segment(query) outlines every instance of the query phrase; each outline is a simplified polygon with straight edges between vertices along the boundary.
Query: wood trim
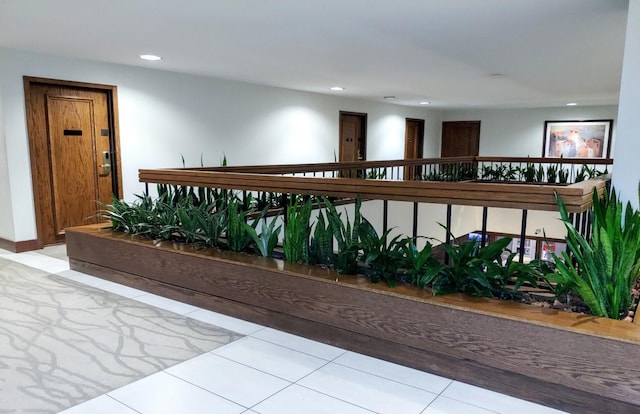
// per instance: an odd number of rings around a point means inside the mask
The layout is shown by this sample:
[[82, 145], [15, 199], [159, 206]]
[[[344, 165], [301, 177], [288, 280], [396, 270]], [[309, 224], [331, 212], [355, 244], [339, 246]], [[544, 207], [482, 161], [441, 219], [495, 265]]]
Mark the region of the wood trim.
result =
[[20, 241], [16, 242], [0, 238], [0, 249], [11, 251], [16, 253], [20, 253], [28, 251], [36, 250], [40, 249], [39, 245], [37, 240], [30, 240]]
[[198, 251], [172, 242], [160, 243], [102, 229], [96, 225], [69, 229], [67, 245], [71, 268], [227, 314], [313, 338], [332, 344], [572, 412], [589, 413], [611, 412], [622, 413], [638, 412], [640, 405], [640, 368], [628, 362], [640, 349], [640, 325], [485, 298], [471, 298], [460, 294], [434, 298], [429, 292], [406, 286], [391, 289], [383, 284], [372, 285], [362, 277], [339, 275], [333, 271], [244, 254], [212, 250]]

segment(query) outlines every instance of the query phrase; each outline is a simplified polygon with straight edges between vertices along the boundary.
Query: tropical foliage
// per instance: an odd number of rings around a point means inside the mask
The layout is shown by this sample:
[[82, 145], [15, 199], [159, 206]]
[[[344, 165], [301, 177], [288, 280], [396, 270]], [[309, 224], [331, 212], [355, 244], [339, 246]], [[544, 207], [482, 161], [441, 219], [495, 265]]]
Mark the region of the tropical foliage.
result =
[[[625, 315], [631, 304], [631, 290], [640, 273], [640, 213], [628, 204], [624, 208], [615, 191], [605, 193], [603, 197], [593, 193], [592, 233], [589, 239], [575, 229], [562, 199], [557, 198], [560, 214], [568, 232], [567, 241], [568, 251], [559, 256], [553, 255], [554, 262], [534, 261], [527, 265], [516, 260], [516, 253], [506, 250], [511, 238], [504, 238], [483, 247], [475, 239], [438, 246], [449, 259], [445, 262], [436, 259], [434, 246], [427, 240], [420, 250], [416, 244], [417, 240], [400, 234], [391, 237], [392, 228], [379, 232], [361, 213], [362, 201], [359, 197], [350, 201], [353, 211], [353, 218], [345, 211], [339, 212], [334, 202], [327, 198], [262, 193], [258, 196], [264, 200], [289, 200], [284, 211], [269, 201], [258, 204], [250, 192], [241, 196], [231, 191], [193, 188], [182, 186], [158, 186], [158, 197], [140, 196], [132, 203], [114, 199], [110, 205], [102, 206], [99, 216], [110, 219], [113, 229], [156, 239], [174, 240], [204, 247], [224, 248], [239, 252], [252, 252], [269, 257], [278, 252], [291, 262], [317, 264], [335, 269], [341, 274], [366, 274], [372, 282], [385, 281], [390, 287], [405, 282], [424, 288], [430, 288], [435, 295], [461, 292], [476, 296], [513, 297], [523, 285], [547, 287], [558, 297], [572, 293], [581, 297], [594, 315], [616, 318]], [[522, 173], [526, 179], [531, 179], [539, 170], [529, 163]], [[314, 210], [316, 219], [311, 219]]]
[[[561, 217], [568, 232], [567, 243], [569, 253], [563, 252], [562, 257], [553, 255], [558, 271], [547, 275], [549, 279], [574, 290], [585, 302], [594, 315], [618, 319], [626, 315], [631, 302], [631, 289], [639, 277], [640, 259], [640, 212], [627, 203], [624, 208], [614, 189], [600, 197], [594, 190], [592, 217], [593, 224], [591, 237], [587, 238], [576, 229], [571, 220], [564, 202], [556, 195]], [[640, 186], [637, 193], [640, 201]]]

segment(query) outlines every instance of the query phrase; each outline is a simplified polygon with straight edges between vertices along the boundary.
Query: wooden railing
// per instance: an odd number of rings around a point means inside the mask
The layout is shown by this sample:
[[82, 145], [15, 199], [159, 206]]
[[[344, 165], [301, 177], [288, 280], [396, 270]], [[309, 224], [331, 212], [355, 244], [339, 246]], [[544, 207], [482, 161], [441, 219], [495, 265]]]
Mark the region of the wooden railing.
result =
[[[572, 184], [554, 184], [516, 181], [486, 182], [477, 180], [477, 176], [464, 181], [427, 181], [415, 179], [403, 180], [405, 168], [418, 168], [428, 171], [442, 170], [454, 166], [475, 166], [480, 172], [484, 166], [508, 165], [519, 167], [528, 163], [536, 165], [556, 164], [560, 161], [538, 158], [458, 157], [460, 158], [377, 161], [313, 164], [236, 166], [168, 169], [139, 169], [140, 182], [252, 191], [259, 191], [339, 197], [354, 197], [358, 195], [367, 199], [391, 200], [452, 205], [464, 205], [553, 211], [557, 210], [555, 192], [561, 196], [571, 213], [580, 213], [590, 208], [593, 189], [604, 190], [608, 175], [598, 177]], [[588, 161], [591, 169], [603, 171], [611, 164], [613, 160], [562, 160], [562, 165], [571, 166], [574, 172]]]
[[[408, 172], [443, 171], [454, 166], [482, 171], [487, 166], [499, 166], [520, 167], [527, 164], [541, 166], [558, 164], [560, 160], [522, 158], [466, 157], [460, 158], [377, 161], [367, 161], [344, 163], [281, 165], [235, 166], [171, 169], [139, 169], [139, 180], [147, 186], [152, 183], [233, 190], [241, 190], [244, 196], [249, 192], [267, 192], [349, 198], [361, 197], [367, 200], [383, 200], [382, 230], [386, 232], [389, 213], [388, 200], [413, 202], [412, 237], [417, 238], [419, 203], [432, 203], [446, 205], [446, 229], [451, 230], [452, 214], [451, 205], [483, 206], [482, 242], [484, 246], [487, 230], [487, 212], [489, 207], [513, 208], [522, 210], [520, 245], [524, 246], [528, 210], [557, 211], [556, 193], [561, 197], [571, 215], [576, 228], [588, 236], [591, 226], [588, 214], [583, 214], [591, 207], [594, 188], [601, 195], [610, 179], [608, 174], [571, 184], [556, 184], [506, 181], [490, 182], [478, 181], [476, 176], [464, 181], [428, 181], [417, 179], [404, 180], [403, 176]], [[570, 165], [575, 176], [585, 161], [589, 162], [589, 170], [604, 172], [613, 160], [563, 160], [563, 165]], [[451, 231], [447, 231], [445, 243], [450, 243]], [[523, 260], [523, 250], [518, 259]]]

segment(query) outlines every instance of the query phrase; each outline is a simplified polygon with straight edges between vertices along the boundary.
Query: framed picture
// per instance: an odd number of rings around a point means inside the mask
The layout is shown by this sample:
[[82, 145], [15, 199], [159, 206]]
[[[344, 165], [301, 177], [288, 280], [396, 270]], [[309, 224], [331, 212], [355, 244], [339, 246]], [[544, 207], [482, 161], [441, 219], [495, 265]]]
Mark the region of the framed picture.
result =
[[545, 121], [543, 147], [543, 157], [554, 158], [591, 158], [602, 159], [609, 158], [612, 133], [612, 128], [613, 120], [588, 120], [586, 121]]

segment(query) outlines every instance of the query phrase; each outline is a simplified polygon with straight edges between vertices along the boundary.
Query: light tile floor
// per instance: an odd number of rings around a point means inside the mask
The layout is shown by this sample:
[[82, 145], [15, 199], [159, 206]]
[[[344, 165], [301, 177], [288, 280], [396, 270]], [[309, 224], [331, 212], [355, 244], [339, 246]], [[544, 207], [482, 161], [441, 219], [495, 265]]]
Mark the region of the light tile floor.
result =
[[338, 414], [390, 413], [397, 414], [488, 414], [492, 413], [515, 414], [562, 414], [560, 411], [434, 375], [345, 350], [151, 294], [70, 270], [61, 245], [39, 251], [17, 254], [0, 249], [1, 257], [68, 278], [130, 298], [231, 330], [247, 336], [239, 340], [147, 377], [64, 411], [65, 414], [147, 414], [180, 413], [315, 414], [327, 413]]

